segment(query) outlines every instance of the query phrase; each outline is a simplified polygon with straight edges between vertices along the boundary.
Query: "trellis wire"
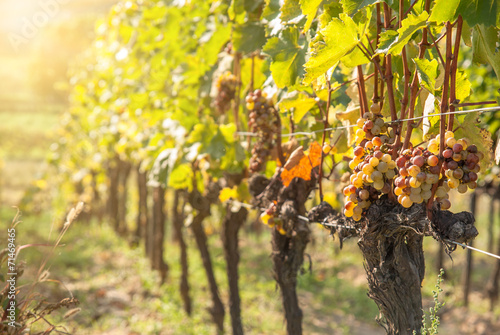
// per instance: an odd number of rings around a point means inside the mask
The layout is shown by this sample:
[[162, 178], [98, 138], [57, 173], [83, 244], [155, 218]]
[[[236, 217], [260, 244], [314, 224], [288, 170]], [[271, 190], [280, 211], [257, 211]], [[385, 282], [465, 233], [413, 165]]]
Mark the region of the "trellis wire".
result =
[[[481, 108], [469, 110], [449, 112], [434, 114], [420, 116], [412, 118], [403, 119], [394, 121], [388, 123], [397, 123], [401, 122], [418, 120], [443, 115], [460, 114], [464, 114], [476, 112], [482, 113], [487, 112], [492, 112], [500, 110], [500, 106], [496, 107], [491, 107]], [[309, 132], [296, 132], [280, 135], [283, 137], [290, 137], [298, 135], [310, 136], [319, 133], [336, 130], [347, 129], [356, 127], [356, 125], [349, 125], [347, 126], [332, 127], [313, 131]], [[235, 134], [241, 136], [245, 136], [256, 137], [260, 136], [256, 133], [250, 132], [236, 132]]]
[[[306, 216], [297, 215], [297, 218], [309, 223], [318, 223], [326, 227], [341, 228], [345, 229], [358, 230], [359, 232], [359, 229], [351, 226], [334, 224], [326, 222], [326, 218], [324, 222], [311, 222]], [[468, 245], [457, 242], [447, 239], [445, 239], [446, 242], [454, 244], [468, 249], [482, 253], [486, 255], [500, 260], [500, 256]], [[232, 199], [227, 200], [232, 203], [237, 204], [243, 207], [254, 210], [258, 210], [264, 213], [265, 209], [261, 208]]]

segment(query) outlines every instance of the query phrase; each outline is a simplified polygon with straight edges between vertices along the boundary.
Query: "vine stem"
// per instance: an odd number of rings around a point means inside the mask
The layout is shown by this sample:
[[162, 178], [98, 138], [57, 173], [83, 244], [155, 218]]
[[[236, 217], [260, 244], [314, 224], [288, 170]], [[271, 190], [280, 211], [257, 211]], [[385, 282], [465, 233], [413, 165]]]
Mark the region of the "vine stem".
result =
[[488, 101], [475, 102], [465, 103], [455, 103], [451, 102], [451, 105], [455, 107], [461, 107], [472, 106], [483, 105], [492, 104], [496, 104], [499, 102], [492, 100]]
[[[451, 65], [450, 84], [450, 95], [449, 99], [450, 107], [450, 112], [455, 112], [456, 107], [452, 104], [456, 102], [456, 79], [458, 63], [458, 56], [459, 52], [462, 29], [463, 20], [460, 14], [457, 20], [456, 27], [456, 31], [455, 42], [452, 59]], [[454, 114], [449, 114], [448, 119], [447, 130], [451, 131], [453, 128], [454, 118]]]
[[[380, 4], [378, 3], [377, 2], [376, 7], [377, 32], [375, 40], [375, 47], [377, 47], [379, 43], [379, 38], [381, 31], [381, 25], [380, 8]], [[378, 103], [380, 99], [378, 91], [378, 72], [374, 70], [374, 88], [372, 101], [375, 103]], [[380, 58], [378, 55], [374, 57], [374, 62], [378, 65], [380, 73], [383, 77], [383, 72], [380, 68]]]
[[[408, 118], [411, 119], [414, 117], [414, 112], [416, 101], [417, 95], [418, 97], [419, 87], [418, 74], [416, 68], [415, 70], [411, 86], [410, 100], [409, 107]], [[419, 45], [419, 59], [423, 59], [426, 49], [428, 45], [428, 29], [424, 28], [422, 32], [422, 39]], [[407, 149], [410, 143], [413, 126], [414, 121], [407, 121], [407, 128], [403, 145], [403, 150]], [[425, 10], [428, 11], [430, 10], [430, 0], [426, 0], [425, 5]], [[407, 117], [406, 116], [401, 118], [403, 119]]]
[[[323, 173], [323, 168], [324, 154], [322, 149], [324, 146], [326, 139], [326, 131], [324, 131], [322, 135], [321, 154], [319, 169], [319, 189], [320, 201], [322, 202], [324, 198], [322, 185]], [[332, 92], [331, 83], [328, 77], [326, 80], [328, 87], [328, 98], [327, 103], [326, 110], [324, 113], [323, 123], [324, 125], [324, 129], [328, 128], [329, 124], [328, 121], [330, 105], [331, 105], [331, 94]], [[325, 73], [325, 77], [327, 76]]]
[[[406, 118], [406, 110], [408, 105], [409, 97], [410, 80], [411, 74], [408, 65], [408, 61], [406, 51], [406, 45], [402, 49], [402, 56], [404, 72], [404, 88], [403, 97], [401, 101], [401, 110], [400, 114], [402, 120]], [[404, 0], [399, 0], [399, 27], [402, 28], [402, 23], [404, 12]], [[397, 135], [395, 145], [396, 150], [400, 146], [401, 140], [401, 136], [403, 125], [403, 123], [399, 123], [398, 128]], [[407, 136], [409, 132], [411, 137], [411, 129], [407, 126]], [[408, 145], [408, 144], [405, 139], [405, 144]], [[404, 145], [402, 150], [406, 149]]]
[[357, 65], [358, 85], [361, 108], [361, 116], [362, 118], [363, 114], [368, 112], [369, 111], [367, 98], [366, 91], [365, 83], [363, 74], [363, 70], [361, 65], [359, 65], [358, 67]]
[[[444, 160], [442, 155], [444, 148], [445, 143], [446, 121], [446, 115], [442, 113], [446, 113], [448, 109], [448, 93], [450, 77], [450, 72], [452, 57], [452, 27], [450, 22], [446, 22], [446, 55], [445, 72], [442, 97], [440, 105], [440, 110], [441, 114], [440, 119], [440, 136], [439, 153], [440, 167], [440, 171], [444, 176], [443, 165]], [[432, 188], [432, 194], [427, 203], [427, 210], [429, 218], [431, 218], [432, 214], [431, 210], [434, 197], [436, 191], [438, 186], [444, 182], [442, 178], [438, 183], [434, 184]]]
[[[391, 54], [385, 56], [385, 63], [386, 71], [385, 76], [387, 87], [387, 91], [389, 103], [391, 117], [391, 121], [396, 121], [398, 117], [397, 116], [394, 93], [393, 84], [393, 78], [392, 67]], [[384, 26], [386, 30], [390, 28], [391, 14], [391, 10], [389, 6], [384, 2]]]
[[236, 126], [237, 131], [239, 131], [241, 127], [240, 128], [239, 115], [240, 100], [241, 86], [241, 74], [240, 61], [241, 55], [240, 53], [236, 53], [235, 55], [233, 67], [233, 72], [237, 79], [237, 83], [236, 92], [233, 110], [234, 121]]

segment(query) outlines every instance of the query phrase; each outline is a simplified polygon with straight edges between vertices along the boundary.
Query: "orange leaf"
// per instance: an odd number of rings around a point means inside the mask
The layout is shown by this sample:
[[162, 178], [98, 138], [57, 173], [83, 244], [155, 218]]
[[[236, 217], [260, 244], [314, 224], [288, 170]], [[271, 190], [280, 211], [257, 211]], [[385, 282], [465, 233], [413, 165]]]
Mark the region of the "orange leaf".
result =
[[306, 180], [306, 181], [311, 179], [311, 175], [312, 169], [320, 164], [321, 160], [322, 150], [320, 146], [317, 142], [313, 142], [310, 147], [308, 155], [304, 155], [301, 146], [294, 151], [285, 165], [285, 169], [282, 170], [281, 176], [282, 182], [286, 188], [294, 178], [297, 177]]
[[309, 155], [308, 155], [311, 162], [313, 168], [320, 165], [321, 161], [322, 151], [322, 149], [319, 143], [317, 142], [313, 142], [310, 146], [309, 151]]

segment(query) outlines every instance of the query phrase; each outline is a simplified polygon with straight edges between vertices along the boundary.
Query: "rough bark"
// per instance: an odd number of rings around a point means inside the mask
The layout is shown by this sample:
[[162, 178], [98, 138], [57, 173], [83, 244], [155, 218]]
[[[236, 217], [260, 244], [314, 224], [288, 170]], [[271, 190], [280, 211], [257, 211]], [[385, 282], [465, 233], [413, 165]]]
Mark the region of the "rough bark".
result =
[[184, 309], [188, 315], [191, 315], [192, 310], [192, 306], [191, 299], [189, 293], [189, 286], [188, 275], [189, 277], [188, 269], [188, 265], [187, 246], [185, 242], [183, 233], [184, 221], [184, 209], [185, 201], [182, 205], [181, 209], [179, 209], [180, 200], [183, 198], [184, 190], [176, 190], [175, 192], [172, 212], [173, 218], [173, 223], [179, 245], [180, 251], [181, 274], [180, 285], [180, 292], [182, 300], [184, 305]]
[[[477, 235], [477, 231], [474, 226], [474, 218], [471, 213], [463, 212], [455, 214], [435, 209], [432, 213], [433, 221], [428, 220], [426, 208], [422, 205], [415, 205], [408, 209], [393, 203], [386, 197], [377, 200], [368, 210], [363, 221], [356, 222], [332, 211], [331, 214], [311, 215], [310, 219], [326, 219], [328, 224], [336, 226], [331, 228], [332, 233], [338, 232], [341, 239], [346, 236], [359, 235], [358, 245], [363, 253], [369, 288], [368, 296], [375, 301], [384, 318], [380, 322], [385, 328], [388, 334], [393, 335], [412, 334], [414, 330], [419, 335], [422, 324], [422, 312], [421, 285], [425, 272], [425, 265], [422, 244], [425, 235], [432, 235], [440, 241], [445, 242], [449, 240], [465, 243]], [[454, 248], [446, 244], [449, 253]], [[346, 225], [353, 228], [340, 228]], [[314, 214], [319, 210], [312, 210]]]
[[142, 171], [139, 164], [136, 169], [137, 182], [138, 194], [138, 202], [135, 237], [135, 242], [138, 243], [142, 240], [145, 240], [145, 248], [147, 249], [148, 244], [146, 231], [148, 224], [149, 219], [148, 206], [148, 199], [147, 176], [147, 172]]
[[118, 214], [117, 231], [120, 236], [127, 236], [128, 230], [126, 219], [127, 208], [128, 190], [128, 181], [132, 167], [131, 164], [125, 161], [118, 159]]
[[239, 258], [238, 235], [240, 229], [244, 224], [247, 218], [248, 212], [243, 206], [233, 212], [231, 204], [226, 207], [226, 214], [222, 223], [222, 238], [224, 249], [224, 254], [227, 266], [226, 266], [229, 288], [229, 305], [233, 335], [243, 335], [243, 329], [241, 315], [239, 288], [238, 282], [239, 278], [238, 269]]
[[[467, 249], [466, 260], [466, 267], [464, 275], [464, 283], [463, 294], [464, 306], [468, 308], [469, 300], [470, 286], [471, 279], [471, 275], [473, 264], [472, 254], [472, 250]], [[470, 209], [472, 214], [475, 215], [477, 202], [477, 193], [473, 192], [471, 196], [470, 203]], [[468, 244], [472, 246], [473, 242], [472, 241]]]
[[273, 252], [272, 256], [274, 275], [276, 281], [281, 290], [287, 328], [287, 334], [295, 335], [302, 334], [302, 311], [299, 305], [297, 293], [297, 276], [303, 265], [305, 249], [310, 240], [310, 230], [307, 221], [299, 219], [298, 215], [305, 215], [306, 211], [305, 206], [308, 196], [314, 186], [315, 180], [306, 181], [298, 178], [293, 179], [288, 187], [283, 187], [278, 174], [270, 182], [259, 176], [252, 177], [250, 181], [250, 189], [253, 194], [257, 194], [256, 201], [259, 206], [267, 207], [277, 198], [277, 208], [286, 236], [274, 229], [272, 235], [272, 244]]
[[161, 185], [153, 188], [153, 236], [152, 265], [153, 269], [158, 270], [160, 273], [162, 283], [165, 282], [168, 271], [168, 266], [165, 262], [163, 257], [164, 253], [165, 224], [165, 213], [164, 209], [165, 203], [165, 190]]
[[204, 219], [210, 215], [210, 202], [207, 197], [203, 197], [195, 188], [189, 195], [189, 202], [193, 208], [197, 210], [198, 214], [194, 218], [191, 226], [202, 260], [202, 261], [207, 277], [213, 305], [209, 310], [213, 320], [217, 327], [219, 333], [221, 334], [225, 331], [223, 326], [225, 313], [223, 305], [220, 296], [218, 286], [216, 282], [211, 259], [208, 247], [207, 238], [203, 226]]
[[119, 190], [119, 177], [117, 161], [116, 159], [109, 162], [107, 172], [109, 184], [108, 196], [107, 203], [107, 209], [108, 217], [115, 231], [118, 232], [119, 228], [119, 217], [118, 213], [119, 209], [119, 200], [118, 196]]
[[[495, 267], [493, 271], [486, 287], [487, 294], [489, 298], [490, 302], [490, 311], [494, 311], [493, 310], [498, 301], [499, 294], [500, 272], [500, 260], [496, 260]], [[497, 240], [497, 255], [500, 255], [500, 234]]]

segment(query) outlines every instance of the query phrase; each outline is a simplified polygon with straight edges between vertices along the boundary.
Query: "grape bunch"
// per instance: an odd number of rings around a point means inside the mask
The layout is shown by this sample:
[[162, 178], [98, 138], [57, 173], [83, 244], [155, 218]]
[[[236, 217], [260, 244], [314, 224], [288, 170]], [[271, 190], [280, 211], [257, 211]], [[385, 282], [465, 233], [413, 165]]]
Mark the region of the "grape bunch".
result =
[[266, 98], [266, 94], [259, 90], [255, 90], [254, 92], [250, 92], [246, 98], [246, 106], [249, 111], [249, 120], [248, 122], [249, 128], [253, 133], [257, 134], [257, 140], [252, 150], [252, 156], [250, 160], [250, 165], [249, 169], [251, 173], [254, 173], [262, 170], [275, 145], [274, 135], [279, 133], [279, 123], [276, 117], [276, 110], [271, 100]]
[[396, 173], [395, 170], [396, 164], [392, 159], [391, 155], [380, 150], [381, 138], [375, 137], [370, 141], [366, 141], [363, 146], [356, 146], [354, 150], [354, 159], [350, 161], [349, 165], [353, 168], [354, 173], [350, 176], [350, 185], [345, 188], [343, 192], [346, 197], [345, 209], [344, 214], [348, 217], [352, 217], [356, 222], [361, 219], [362, 212], [370, 206], [372, 201], [376, 200], [383, 193], [385, 194], [391, 192], [391, 182]]
[[392, 144], [395, 138], [393, 129], [382, 119], [382, 115], [378, 114], [380, 110], [379, 104], [374, 103], [370, 108], [371, 112], [365, 113], [362, 118], [359, 118], [356, 123], [359, 128], [356, 132], [356, 136], [355, 141], [358, 146], [364, 139], [371, 140], [376, 136], [380, 138], [383, 144]]
[[[394, 181], [394, 193], [397, 197], [398, 201], [403, 207], [408, 208], [415, 203], [419, 204], [431, 198], [433, 185], [439, 181], [440, 172], [439, 157], [435, 155], [427, 149], [419, 147], [414, 149], [407, 149], [402, 152], [400, 156], [395, 160], [398, 168], [398, 176]], [[447, 191], [442, 199], [445, 207], [447, 199]]]
[[446, 148], [444, 149], [442, 154], [444, 159], [443, 166], [444, 172], [447, 179], [445, 182], [450, 189], [457, 189], [459, 193], [463, 193], [467, 192], [467, 189], [475, 189], [477, 186], [478, 173], [480, 170], [480, 165], [479, 163], [484, 156], [478, 149], [476, 145], [472, 144], [469, 145], [469, 141], [465, 138], [457, 140], [454, 137], [454, 132], [448, 131], [445, 135]]
[[237, 78], [230, 71], [226, 71], [218, 78], [217, 83], [217, 95], [215, 99], [215, 106], [218, 112], [221, 114], [225, 113], [230, 108], [231, 102], [235, 97], [236, 90], [237, 84]]

